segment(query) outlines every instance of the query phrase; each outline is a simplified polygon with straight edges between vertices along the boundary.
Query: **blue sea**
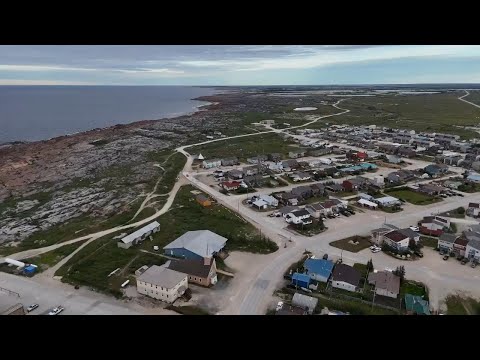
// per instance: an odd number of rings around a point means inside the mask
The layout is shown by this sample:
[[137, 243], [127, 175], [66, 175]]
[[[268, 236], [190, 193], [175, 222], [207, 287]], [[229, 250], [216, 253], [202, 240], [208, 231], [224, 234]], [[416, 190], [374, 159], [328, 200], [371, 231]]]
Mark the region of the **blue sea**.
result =
[[35, 141], [100, 128], [143, 120], [152, 120], [175, 117], [193, 112], [200, 106], [208, 103], [191, 99], [198, 97], [210, 95], [221, 92], [212, 88], [173, 86], [0, 86], [0, 144], [15, 141]]

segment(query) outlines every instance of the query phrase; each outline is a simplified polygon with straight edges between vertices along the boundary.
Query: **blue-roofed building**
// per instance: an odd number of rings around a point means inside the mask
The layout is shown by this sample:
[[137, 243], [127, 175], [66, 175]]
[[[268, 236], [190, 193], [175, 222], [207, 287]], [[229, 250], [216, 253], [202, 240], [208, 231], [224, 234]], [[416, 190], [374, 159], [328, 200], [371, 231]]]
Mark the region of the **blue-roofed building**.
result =
[[370, 163], [362, 163], [359, 165], [362, 169], [366, 170], [370, 170], [377, 169], [378, 167], [377, 165]]
[[308, 276], [313, 280], [323, 282], [327, 282], [332, 272], [334, 266], [333, 262], [329, 260], [319, 259], [310, 259], [305, 260], [304, 267]]
[[308, 287], [310, 284], [311, 280], [309, 275], [300, 273], [294, 273], [292, 276], [292, 285], [300, 287], [308, 288]]
[[37, 267], [33, 265], [29, 265], [29, 266], [24, 267], [23, 271], [25, 275], [29, 276], [33, 276], [35, 273], [37, 269]]
[[469, 181], [476, 183], [480, 183], [480, 174], [473, 174], [469, 175], [466, 179]]

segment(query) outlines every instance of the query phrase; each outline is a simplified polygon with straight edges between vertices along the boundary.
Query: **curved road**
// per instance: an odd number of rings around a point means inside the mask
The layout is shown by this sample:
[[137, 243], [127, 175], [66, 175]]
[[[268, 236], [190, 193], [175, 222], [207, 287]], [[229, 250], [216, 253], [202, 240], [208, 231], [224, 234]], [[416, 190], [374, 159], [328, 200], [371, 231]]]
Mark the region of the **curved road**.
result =
[[464, 99], [466, 97], [470, 95], [470, 94], [467, 90], [463, 90], [467, 93], [466, 94], [460, 97], [457, 98], [462, 101], [478, 108], [480, 108], [480, 105], [476, 104]]

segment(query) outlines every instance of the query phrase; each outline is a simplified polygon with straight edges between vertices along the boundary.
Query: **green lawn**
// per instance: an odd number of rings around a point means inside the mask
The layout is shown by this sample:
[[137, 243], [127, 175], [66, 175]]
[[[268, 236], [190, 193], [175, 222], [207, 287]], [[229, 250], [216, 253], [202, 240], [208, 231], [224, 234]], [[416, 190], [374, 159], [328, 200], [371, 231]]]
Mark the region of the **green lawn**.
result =
[[409, 294], [417, 296], [424, 296], [424, 300], [428, 300], [428, 296], [426, 292], [425, 286], [421, 283], [409, 280], [404, 280], [400, 288], [400, 296], [404, 297], [403, 296], [408, 293]]
[[398, 315], [398, 312], [391, 310], [375, 306], [372, 307], [371, 305], [363, 303], [359, 301], [351, 300], [346, 300], [335, 298], [327, 298], [323, 296], [315, 296], [318, 298], [318, 302], [315, 313], [320, 313], [323, 308], [326, 307], [330, 310], [335, 310], [345, 312], [347, 312], [351, 315]]
[[437, 198], [408, 189], [391, 189], [383, 191], [388, 195], [401, 199], [406, 201], [415, 205], [425, 205], [434, 203], [439, 202], [443, 199]]
[[449, 211], [438, 214], [440, 216], [450, 217], [453, 218], [465, 218], [465, 208], [461, 207], [454, 209]]
[[420, 243], [425, 246], [433, 248], [436, 248], [438, 244], [438, 238], [431, 237], [427, 236], [421, 236], [420, 239]]
[[353, 265], [353, 269], [354, 268], [361, 272], [363, 278], [365, 277], [368, 271], [367, 269], [367, 265], [365, 264], [360, 263], [356, 263]]
[[242, 161], [246, 161], [247, 158], [263, 154], [274, 153], [278, 153], [282, 154], [286, 157], [290, 151], [299, 147], [291, 145], [295, 143], [291, 140], [283, 140], [278, 134], [268, 133], [255, 136], [224, 140], [215, 142], [208, 144], [188, 148], [189, 153], [200, 153], [208, 159], [230, 157], [234, 156], [239, 158]]
[[320, 219], [320, 221], [314, 220], [312, 224], [301, 226], [293, 225], [289, 225], [289, 228], [297, 232], [302, 235], [307, 236], [311, 236], [316, 235], [326, 230], [326, 228], [324, 224]]
[[[371, 246], [370, 239], [370, 237], [361, 236], [355, 235], [357, 236], [354, 236], [339, 240], [331, 242], [330, 245], [337, 248], [356, 253]], [[352, 240], [360, 242], [356, 245], [348, 242]]]
[[447, 308], [447, 315], [480, 315], [480, 303], [479, 301], [469, 297], [462, 297], [458, 295], [449, 295], [445, 300]]
[[358, 97], [347, 99], [341, 103], [341, 107], [350, 109], [350, 113], [326, 119], [329, 123], [360, 125], [372, 124], [418, 131], [443, 132], [457, 134], [466, 139], [477, 136], [473, 131], [451, 125], [464, 126], [476, 125], [480, 116], [480, 109], [476, 108], [457, 99], [460, 93], [449, 93], [418, 95], [384, 95], [372, 97]]
[[65, 245], [59, 248], [40, 255], [32, 258], [21, 260], [23, 262], [28, 262], [34, 264], [38, 266], [37, 271], [41, 272], [56, 264], [64, 258], [69, 255], [83, 244], [86, 240], [78, 242], [73, 244]]

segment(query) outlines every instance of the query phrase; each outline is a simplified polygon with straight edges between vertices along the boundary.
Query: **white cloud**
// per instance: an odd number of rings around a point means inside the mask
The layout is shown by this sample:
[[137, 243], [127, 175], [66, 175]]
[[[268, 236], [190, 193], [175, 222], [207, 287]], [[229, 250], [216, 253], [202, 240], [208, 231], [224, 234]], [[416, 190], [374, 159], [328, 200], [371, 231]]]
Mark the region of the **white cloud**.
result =
[[40, 80], [20, 79], [0, 79], [0, 85], [98, 85], [100, 84], [89, 82], [70, 81], [52, 80]]
[[23, 71], [32, 72], [43, 71], [41, 72], [48, 71], [97, 71], [97, 69], [91, 68], [81, 68], [64, 66], [50, 65], [14, 65], [0, 64], [0, 71]]
[[185, 73], [185, 71], [181, 70], [173, 70], [166, 68], [160, 68], [156, 69], [148, 68], [138, 68], [134, 69], [121, 69], [113, 70], [118, 72], [135, 74], [140, 73], [146, 73], [163, 74], [176, 75]]

